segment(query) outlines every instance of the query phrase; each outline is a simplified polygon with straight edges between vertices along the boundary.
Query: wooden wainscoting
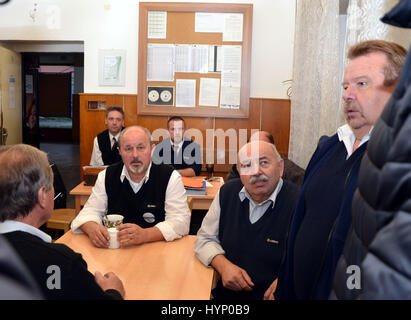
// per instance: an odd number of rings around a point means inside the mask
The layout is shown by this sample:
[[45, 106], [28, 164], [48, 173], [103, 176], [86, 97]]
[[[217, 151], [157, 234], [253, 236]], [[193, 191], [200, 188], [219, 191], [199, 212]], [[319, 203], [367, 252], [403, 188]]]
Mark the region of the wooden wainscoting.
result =
[[[250, 115], [248, 119], [232, 119], [208, 117], [184, 117], [188, 129], [196, 128], [195, 132], [201, 132], [204, 141], [196, 141], [203, 145], [203, 162], [205, 162], [206, 138], [207, 129], [223, 130], [225, 134], [229, 133], [228, 129], [234, 129], [236, 133], [237, 141], [234, 143], [238, 149], [238, 141], [240, 129], [246, 129], [247, 139], [249, 138], [252, 129], [269, 131], [273, 134], [278, 151], [282, 154], [287, 156], [288, 152], [290, 124], [290, 100], [283, 99], [250, 98]], [[151, 132], [159, 128], [167, 129], [167, 123], [168, 117], [164, 116], [150, 116], [137, 114], [137, 95], [125, 94], [80, 94], [80, 163], [81, 167], [88, 165], [90, 160], [93, 146], [93, 139], [98, 133], [106, 129], [105, 122], [105, 110], [88, 110], [89, 101], [98, 101], [105, 102], [107, 107], [114, 105], [119, 105], [123, 107], [125, 111], [125, 126], [138, 125], [145, 127]], [[215, 164], [215, 170], [219, 175], [224, 176], [231, 166], [229, 157], [230, 143], [229, 138], [225, 138], [224, 150], [215, 150], [215, 160], [218, 154], [221, 159], [224, 154], [225, 158], [224, 164]], [[216, 139], [214, 143], [214, 148], [218, 147]], [[83, 180], [83, 173], [81, 168], [81, 179]]]

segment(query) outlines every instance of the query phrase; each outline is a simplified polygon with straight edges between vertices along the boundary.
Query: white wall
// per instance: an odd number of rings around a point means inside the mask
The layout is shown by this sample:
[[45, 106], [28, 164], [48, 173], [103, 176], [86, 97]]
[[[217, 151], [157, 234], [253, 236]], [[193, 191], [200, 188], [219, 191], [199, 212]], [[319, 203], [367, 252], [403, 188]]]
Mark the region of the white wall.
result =
[[[26, 0], [13, 0], [9, 4], [0, 6], [0, 42], [7, 40], [42, 41], [84, 41], [84, 91], [88, 93], [137, 93], [138, 53], [138, 0], [44, 0], [40, 1]], [[251, 77], [251, 97], [276, 98], [286, 98], [286, 86], [280, 83], [292, 77], [293, 47], [295, 15], [295, 0], [225, 0], [226, 3], [252, 3], [254, 7], [253, 18], [253, 33]], [[102, 87], [98, 85], [98, 49], [119, 49], [127, 51], [126, 62], [126, 78], [124, 87]], [[179, 2], [220, 2], [213, 0], [195, 0], [183, 1]], [[161, 2], [176, 2], [171, 0]]]

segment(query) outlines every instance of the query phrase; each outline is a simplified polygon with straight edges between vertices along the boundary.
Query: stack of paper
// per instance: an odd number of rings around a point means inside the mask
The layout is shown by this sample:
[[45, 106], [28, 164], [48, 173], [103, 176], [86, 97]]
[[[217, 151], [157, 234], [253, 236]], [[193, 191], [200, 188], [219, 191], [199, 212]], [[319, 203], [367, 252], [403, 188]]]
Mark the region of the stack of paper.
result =
[[182, 180], [186, 191], [186, 195], [206, 195], [206, 181], [203, 179], [194, 178], [186, 177], [182, 177]]

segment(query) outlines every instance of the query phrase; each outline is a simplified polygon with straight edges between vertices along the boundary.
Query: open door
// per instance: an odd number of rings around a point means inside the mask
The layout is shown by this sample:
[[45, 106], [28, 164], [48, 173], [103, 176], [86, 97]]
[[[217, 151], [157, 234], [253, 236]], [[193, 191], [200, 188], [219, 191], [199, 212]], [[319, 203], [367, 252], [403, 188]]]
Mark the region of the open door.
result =
[[21, 57], [19, 53], [0, 46], [0, 145], [22, 143], [22, 106], [21, 89], [22, 85], [21, 76]]
[[22, 57], [23, 61], [23, 72], [24, 76], [23, 81], [23, 103], [24, 107], [23, 112], [23, 142], [39, 148], [40, 142], [39, 120], [38, 99], [38, 74], [39, 60], [37, 56], [23, 53]]

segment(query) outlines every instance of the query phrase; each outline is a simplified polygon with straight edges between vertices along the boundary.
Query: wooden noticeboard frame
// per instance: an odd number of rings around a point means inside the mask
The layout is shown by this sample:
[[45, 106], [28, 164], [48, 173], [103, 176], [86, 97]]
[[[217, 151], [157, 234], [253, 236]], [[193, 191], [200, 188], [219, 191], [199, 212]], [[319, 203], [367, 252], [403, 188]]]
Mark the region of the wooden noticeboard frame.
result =
[[[198, 117], [241, 118], [248, 118], [249, 114], [250, 78], [253, 4], [212, 3], [181, 3], [139, 2], [139, 49], [138, 92], [138, 115], [152, 115], [167, 116], [174, 115]], [[237, 109], [214, 107], [199, 106], [200, 78], [221, 78], [221, 73], [185, 73], [179, 72], [174, 74], [174, 81], [167, 82], [161, 81], [147, 81], [147, 49], [149, 44], [158, 44], [229, 45], [242, 46], [241, 59], [241, 72], [240, 105]], [[222, 33], [201, 32], [195, 32], [195, 12], [222, 13], [243, 13], [243, 33], [241, 42], [223, 42]], [[196, 107], [175, 107], [175, 97], [173, 106], [158, 106], [148, 105], [148, 99], [147, 90], [148, 86], [159, 87], [173, 87], [175, 96], [176, 79], [196, 79]], [[167, 32], [166, 39], [148, 39], [148, 11], [167, 12]], [[220, 81], [220, 96], [221, 94], [221, 79]]]

